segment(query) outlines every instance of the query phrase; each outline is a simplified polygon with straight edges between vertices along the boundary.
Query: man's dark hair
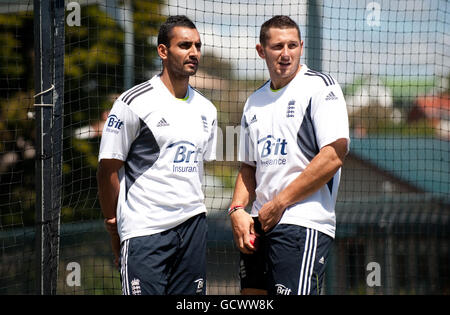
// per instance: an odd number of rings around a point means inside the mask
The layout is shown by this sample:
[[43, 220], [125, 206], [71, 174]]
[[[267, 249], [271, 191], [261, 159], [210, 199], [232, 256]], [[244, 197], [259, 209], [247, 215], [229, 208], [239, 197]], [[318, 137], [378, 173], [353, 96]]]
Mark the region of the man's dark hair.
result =
[[166, 21], [162, 24], [159, 30], [158, 39], [157, 44], [163, 44], [167, 47], [169, 47], [170, 46], [171, 34], [173, 28], [178, 26], [183, 27], [191, 28], [192, 29], [196, 29], [195, 25], [190, 19], [183, 15], [177, 15], [175, 16], [169, 16]]
[[260, 38], [259, 38], [261, 45], [265, 46], [266, 42], [268, 38], [268, 32], [270, 28], [280, 28], [278, 29], [294, 28], [297, 30], [300, 41], [301, 39], [301, 35], [300, 30], [298, 24], [289, 17], [284, 15], [276, 15], [262, 24], [260, 31]]

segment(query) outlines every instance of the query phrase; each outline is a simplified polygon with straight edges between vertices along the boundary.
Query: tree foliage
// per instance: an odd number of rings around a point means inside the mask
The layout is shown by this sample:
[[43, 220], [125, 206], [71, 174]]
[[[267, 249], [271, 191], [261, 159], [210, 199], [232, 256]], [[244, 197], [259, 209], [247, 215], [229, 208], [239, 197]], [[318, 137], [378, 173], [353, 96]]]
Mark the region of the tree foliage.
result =
[[[96, 123], [112, 105], [115, 97], [124, 90], [124, 31], [122, 23], [109, 14], [106, 7], [99, 4], [81, 6], [81, 26], [65, 26], [64, 89], [63, 188], [63, 220], [86, 219], [99, 216], [95, 175], [96, 171], [99, 140], [98, 135], [92, 134], [81, 136], [75, 133], [83, 128]], [[18, 224], [32, 225], [34, 221], [34, 209], [35, 187], [33, 146], [35, 142], [34, 121], [29, 117], [33, 111], [34, 79], [34, 68], [33, 12], [11, 12], [11, 14], [0, 14], [0, 189], [0, 227], [4, 228]], [[159, 26], [165, 18], [158, 14], [161, 0], [132, 0], [135, 60], [134, 58], [134, 78], [136, 83], [148, 78], [148, 74], [155, 66], [154, 59], [157, 53], [151, 38], [157, 34]], [[123, 1], [117, 1], [119, 6], [123, 6]]]

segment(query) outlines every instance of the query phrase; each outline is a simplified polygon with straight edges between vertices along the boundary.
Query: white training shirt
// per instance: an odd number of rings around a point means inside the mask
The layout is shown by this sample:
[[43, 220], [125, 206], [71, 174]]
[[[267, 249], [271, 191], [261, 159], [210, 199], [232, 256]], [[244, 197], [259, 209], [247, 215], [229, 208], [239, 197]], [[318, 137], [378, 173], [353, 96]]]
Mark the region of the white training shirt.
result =
[[99, 159], [117, 159], [125, 162], [119, 172], [120, 188], [117, 210], [118, 231], [121, 241], [134, 237], [158, 233], [174, 227], [195, 215], [205, 212], [204, 197], [201, 187], [203, 175], [203, 160], [209, 161], [216, 159], [217, 111], [213, 104], [190, 86], [185, 100], [175, 98], [157, 75], [151, 79], [124, 92], [115, 102], [104, 126], [100, 148]]
[[[243, 129], [240, 138], [239, 160], [256, 167], [256, 199], [252, 205], [251, 216], [257, 216], [260, 208], [290, 184], [308, 165], [321, 148], [341, 138], [346, 138], [349, 146], [349, 128], [346, 104], [341, 88], [334, 78], [329, 75], [308, 69], [307, 65], [302, 65], [300, 71], [290, 83], [281, 89], [275, 91], [270, 88], [270, 80], [249, 97], [244, 107], [241, 125]], [[294, 224], [318, 230], [334, 238], [335, 234], [335, 207], [340, 177], [340, 169], [330, 182], [306, 199], [291, 206], [286, 209], [279, 223]]]

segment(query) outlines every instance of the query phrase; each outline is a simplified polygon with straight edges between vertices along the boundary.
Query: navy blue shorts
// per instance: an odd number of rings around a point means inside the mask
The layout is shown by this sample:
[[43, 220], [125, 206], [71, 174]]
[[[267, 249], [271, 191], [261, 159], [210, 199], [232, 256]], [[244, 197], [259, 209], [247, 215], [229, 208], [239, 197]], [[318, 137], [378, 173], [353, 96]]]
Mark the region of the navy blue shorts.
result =
[[255, 217], [255, 232], [260, 234], [258, 250], [252, 254], [240, 254], [240, 267], [241, 289], [248, 288], [253, 288], [267, 290], [269, 295], [317, 295], [321, 293], [323, 278], [328, 256], [333, 240], [330, 236], [316, 230], [292, 224], [279, 224], [267, 233], [262, 232], [259, 221]]
[[206, 291], [206, 251], [207, 229], [206, 217], [204, 213], [193, 217], [172, 229], [156, 234], [128, 239], [122, 242], [120, 266], [122, 287], [122, 294], [127, 295], [204, 295]]

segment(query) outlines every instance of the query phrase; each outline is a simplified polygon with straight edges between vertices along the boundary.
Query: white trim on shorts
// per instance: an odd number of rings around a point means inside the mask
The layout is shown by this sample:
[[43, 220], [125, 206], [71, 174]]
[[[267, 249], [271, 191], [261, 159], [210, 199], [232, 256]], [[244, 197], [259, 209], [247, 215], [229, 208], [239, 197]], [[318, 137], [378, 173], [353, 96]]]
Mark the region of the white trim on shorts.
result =
[[318, 234], [317, 230], [306, 228], [306, 234], [305, 243], [302, 262], [299, 281], [298, 290], [298, 295], [309, 295], [311, 290], [311, 279], [313, 274], [313, 270], [316, 256]]
[[121, 269], [120, 271], [122, 279], [122, 295], [130, 295], [129, 287], [128, 274], [128, 265], [127, 263], [128, 259], [128, 255], [129, 239], [125, 240], [124, 239], [121, 249]]

